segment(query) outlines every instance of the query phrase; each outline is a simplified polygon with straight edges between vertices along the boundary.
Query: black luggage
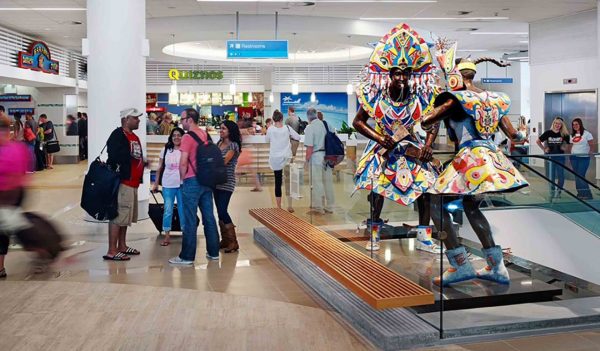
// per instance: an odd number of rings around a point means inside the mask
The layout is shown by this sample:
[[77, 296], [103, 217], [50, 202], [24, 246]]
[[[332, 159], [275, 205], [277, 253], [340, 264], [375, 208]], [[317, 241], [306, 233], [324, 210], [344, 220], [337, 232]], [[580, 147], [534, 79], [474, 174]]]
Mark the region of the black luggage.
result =
[[46, 219], [34, 213], [27, 212], [23, 215], [29, 220], [32, 225], [31, 227], [14, 233], [16, 237], [23, 246], [26, 251], [37, 251], [41, 250], [45, 251], [49, 254], [51, 259], [55, 259], [64, 249], [62, 245], [62, 237], [55, 227]]
[[[164, 207], [164, 203], [159, 203], [155, 195], [151, 192], [152, 197], [154, 198], [155, 202], [154, 204], [150, 203], [149, 206], [149, 216], [159, 233], [162, 233], [163, 223]], [[174, 204], [172, 219], [171, 227], [171, 231], [182, 231], [181, 222], [179, 217], [178, 206], [180, 204]], [[200, 220], [196, 215], [196, 222], [198, 227]], [[158, 191], [161, 195], [162, 195], [162, 191]]]
[[100, 160], [100, 155], [92, 163], [85, 177], [83, 187], [81, 201], [80, 205], [88, 214], [97, 220], [112, 220], [118, 216], [118, 204], [117, 204], [120, 179], [118, 172], [114, 171], [105, 163]]

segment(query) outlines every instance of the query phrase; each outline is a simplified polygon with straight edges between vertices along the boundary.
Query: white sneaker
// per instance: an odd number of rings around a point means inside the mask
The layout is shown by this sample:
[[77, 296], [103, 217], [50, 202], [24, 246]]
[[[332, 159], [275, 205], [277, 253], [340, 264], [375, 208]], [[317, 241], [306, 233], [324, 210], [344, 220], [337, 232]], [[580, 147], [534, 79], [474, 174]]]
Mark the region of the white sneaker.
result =
[[376, 251], [380, 250], [380, 247], [379, 242], [369, 240], [366, 245], [365, 248], [366, 250], [371, 251]]
[[416, 240], [415, 247], [418, 250], [425, 251], [430, 253], [439, 254], [443, 252], [445, 252], [446, 251], [439, 246], [437, 245], [432, 241], [430, 240], [424, 241]]
[[206, 257], [209, 260], [219, 260], [219, 256], [210, 256], [207, 252]]
[[172, 264], [185, 265], [193, 265], [194, 263], [194, 261], [184, 260], [177, 256], [178, 257], [174, 257], [168, 260], [168, 262]]

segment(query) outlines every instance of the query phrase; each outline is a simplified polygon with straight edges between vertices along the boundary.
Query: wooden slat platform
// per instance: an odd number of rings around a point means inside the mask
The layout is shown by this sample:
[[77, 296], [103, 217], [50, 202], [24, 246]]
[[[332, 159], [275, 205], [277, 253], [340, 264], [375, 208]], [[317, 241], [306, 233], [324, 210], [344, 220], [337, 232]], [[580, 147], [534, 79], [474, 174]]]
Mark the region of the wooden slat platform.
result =
[[249, 214], [279, 236], [330, 275], [374, 308], [379, 309], [427, 305], [435, 303], [433, 293], [373, 260], [366, 255], [347, 245], [318, 228], [282, 209], [267, 208], [269, 209], [250, 209]]

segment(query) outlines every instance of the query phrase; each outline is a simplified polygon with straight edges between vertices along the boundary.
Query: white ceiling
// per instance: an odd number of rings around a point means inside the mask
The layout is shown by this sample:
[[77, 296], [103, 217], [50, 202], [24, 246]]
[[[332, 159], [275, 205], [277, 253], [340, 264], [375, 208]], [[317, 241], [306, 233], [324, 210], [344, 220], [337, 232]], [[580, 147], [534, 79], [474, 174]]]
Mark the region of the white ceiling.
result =
[[[301, 3], [279, 2], [199, 2], [195, 0], [146, 0], [147, 35], [150, 40], [152, 59], [164, 61], [173, 61], [171, 57], [162, 53], [163, 48], [172, 43], [171, 34], [175, 34], [176, 42], [213, 41], [223, 41], [234, 37], [229, 33], [235, 31], [235, 12], [240, 11], [240, 39], [270, 39], [274, 37], [274, 12], [279, 11], [279, 39], [289, 39], [291, 50], [302, 50], [310, 46], [310, 50], [325, 51], [337, 46], [366, 46], [368, 42], [375, 41], [396, 23], [405, 21], [415, 27], [428, 39], [432, 37], [428, 32], [459, 41], [459, 48], [487, 50], [476, 55], [493, 55], [527, 49], [527, 35], [474, 35], [460, 29], [477, 28], [477, 32], [501, 31], [506, 32], [528, 32], [528, 23], [593, 9], [596, 7], [596, 0], [440, 0], [436, 3], [408, 3], [344, 2], [340, 3], [315, 1], [315, 6], [297, 6]], [[81, 39], [86, 36], [86, 11], [0, 11], [0, 25], [67, 48], [79, 51], [81, 47]], [[86, 0], [0, 0], [0, 7], [86, 7]], [[381, 20], [364, 21], [359, 19], [366, 17], [459, 17], [457, 11], [472, 11], [465, 17], [508, 17], [508, 20], [492, 21], [445, 20], [441, 21], [396, 20], [385, 21]], [[77, 26], [73, 21], [84, 22]]]

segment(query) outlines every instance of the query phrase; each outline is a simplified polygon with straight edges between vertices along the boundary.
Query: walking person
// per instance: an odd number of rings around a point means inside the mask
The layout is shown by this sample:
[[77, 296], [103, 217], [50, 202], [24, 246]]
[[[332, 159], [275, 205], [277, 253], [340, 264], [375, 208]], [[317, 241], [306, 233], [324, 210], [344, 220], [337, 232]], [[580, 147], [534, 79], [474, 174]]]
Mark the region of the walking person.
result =
[[[281, 209], [282, 195], [283, 173], [284, 167], [292, 160], [292, 148], [290, 140], [291, 139], [299, 141], [300, 137], [298, 133], [287, 125], [284, 126], [283, 121], [283, 114], [278, 110], [274, 110], [272, 118], [274, 124], [268, 130], [266, 136], [266, 141], [270, 144], [269, 159], [270, 168], [273, 170], [275, 178], [275, 194], [277, 207]], [[293, 209], [288, 197], [288, 211], [293, 212]]]
[[[294, 107], [290, 106], [289, 108], [288, 106], [288, 117], [285, 121], [286, 126], [288, 126], [293, 129], [296, 133], [300, 134], [300, 120], [298, 116], [296, 115]], [[300, 142], [296, 140], [291, 140], [292, 156], [295, 157], [297, 153], [297, 150], [299, 146]]]
[[169, 135], [168, 141], [160, 153], [159, 160], [159, 172], [153, 185], [152, 190], [156, 192], [160, 183], [162, 183], [162, 191], [164, 202], [163, 227], [162, 229], [165, 235], [165, 239], [161, 242], [161, 246], [166, 246], [170, 245], [170, 236], [175, 199], [177, 199], [179, 219], [180, 223], [184, 223], [185, 214], [183, 207], [183, 199], [181, 189], [181, 180], [179, 168], [180, 168], [181, 152], [180, 150], [182, 138], [185, 133], [183, 129], [179, 128], [174, 128]]
[[[592, 134], [584, 128], [583, 123], [581, 118], [575, 118], [572, 122], [572, 128], [571, 139], [572, 145], [570, 160], [572, 168], [577, 174], [585, 179], [587, 171], [589, 167], [592, 153], [594, 149], [593, 138]], [[592, 195], [588, 183], [576, 176], [575, 180], [577, 192], [577, 197], [584, 200], [592, 200]]]
[[37, 131], [38, 125], [35, 120], [31, 114], [26, 114], [26, 120], [24, 126], [24, 130], [23, 137], [26, 144], [28, 148], [30, 155], [30, 162], [29, 166], [28, 173], [34, 173], [37, 168], [37, 162], [36, 153], [35, 149], [37, 141], [37, 137], [36, 133]]
[[[305, 130], [304, 146], [306, 147], [306, 164], [310, 166], [312, 191], [311, 194], [311, 207], [317, 214], [329, 213], [333, 213], [334, 200], [333, 185], [333, 169], [325, 164], [325, 138], [327, 132], [323, 121], [319, 120], [316, 109], [311, 108], [307, 110], [307, 116], [309, 123]], [[323, 202], [323, 193], [325, 196], [325, 205]]]
[[198, 126], [200, 117], [198, 111], [192, 108], [187, 108], [182, 114], [181, 120], [183, 128], [189, 133], [183, 136], [181, 147], [180, 175], [183, 180], [182, 192], [183, 196], [184, 217], [182, 248], [179, 255], [170, 259], [169, 262], [173, 264], [192, 265], [195, 259], [197, 246], [197, 232], [196, 217], [197, 209], [200, 208], [207, 249], [206, 257], [210, 260], [219, 260], [219, 235], [213, 211], [213, 192], [211, 188], [200, 184], [196, 178], [198, 142], [190, 134], [194, 134], [202, 142], [207, 143], [210, 136]]
[[239, 247], [235, 230], [235, 226], [228, 211], [228, 207], [235, 188], [236, 182], [235, 172], [238, 160], [242, 147], [242, 143], [240, 131], [236, 123], [225, 119], [220, 126], [220, 140], [217, 144], [223, 156], [224, 162], [227, 168], [227, 181], [225, 184], [217, 185], [214, 191], [214, 199], [217, 210], [221, 235], [221, 241], [219, 246], [226, 253], [237, 251]]
[[79, 118], [77, 122], [78, 126], [77, 131], [79, 138], [80, 160], [86, 160], [87, 158], [88, 133], [88, 128], [87, 113], [78, 113]]
[[24, 140], [24, 125], [21, 119], [22, 116], [20, 112], [15, 112], [13, 116], [14, 117], [13, 130], [12, 129], [13, 135], [13, 140], [16, 141], [23, 142]]
[[118, 216], [109, 222], [109, 244], [107, 254], [102, 257], [106, 260], [121, 261], [130, 260], [130, 255], [140, 255], [140, 251], [126, 245], [126, 236], [128, 227], [137, 222], [138, 210], [138, 202], [137, 195], [138, 187], [142, 183], [144, 170], [144, 163], [142, 146], [139, 137], [133, 132], [139, 128], [141, 112], [134, 108], [127, 108], [120, 112], [122, 126], [115, 129], [111, 134], [107, 142], [107, 151], [108, 155], [107, 164], [113, 169], [119, 169], [119, 174], [121, 181], [118, 191]]
[[551, 198], [559, 198], [561, 194], [561, 190], [564, 186], [564, 169], [563, 167], [566, 163], [564, 153], [569, 151], [570, 136], [565, 123], [561, 117], [556, 117], [553, 121], [550, 129], [544, 132], [536, 141], [538, 146], [543, 149], [545, 154], [554, 162], [548, 162], [550, 166], [545, 169], [548, 177], [553, 183], [556, 179], [558, 188], [556, 190], [556, 186], [552, 185], [550, 194]]

